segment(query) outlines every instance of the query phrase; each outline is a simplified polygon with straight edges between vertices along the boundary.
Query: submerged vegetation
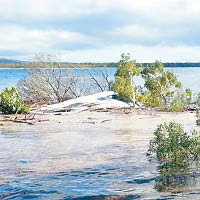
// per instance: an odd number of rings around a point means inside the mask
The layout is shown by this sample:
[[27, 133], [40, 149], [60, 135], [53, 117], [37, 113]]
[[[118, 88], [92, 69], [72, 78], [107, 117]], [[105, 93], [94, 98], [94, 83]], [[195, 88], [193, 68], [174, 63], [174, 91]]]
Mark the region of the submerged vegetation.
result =
[[199, 164], [200, 152], [200, 136], [196, 131], [192, 131], [192, 133], [190, 134], [184, 131], [183, 127], [181, 125], [174, 122], [168, 123], [170, 124], [165, 123], [158, 126], [158, 127], [154, 133], [155, 137], [154, 139], [150, 141], [150, 146], [149, 151], [150, 155], [155, 155], [158, 160], [159, 160], [160, 164], [160, 168], [164, 170], [177, 169], [175, 168], [184, 170], [189, 167], [194, 163]]
[[197, 168], [199, 168], [200, 160], [200, 135], [197, 131], [193, 131], [190, 133], [186, 132], [180, 124], [173, 122], [168, 123], [170, 124], [164, 123], [165, 124], [160, 124], [154, 133], [154, 139], [150, 141], [149, 148], [147, 155], [151, 157], [152, 160], [154, 158], [158, 161], [159, 165], [158, 164], [159, 177], [156, 179], [155, 186], [156, 189], [161, 192], [175, 190], [177, 191], [188, 184], [190, 181], [194, 182], [195, 178], [192, 171], [197, 171]]

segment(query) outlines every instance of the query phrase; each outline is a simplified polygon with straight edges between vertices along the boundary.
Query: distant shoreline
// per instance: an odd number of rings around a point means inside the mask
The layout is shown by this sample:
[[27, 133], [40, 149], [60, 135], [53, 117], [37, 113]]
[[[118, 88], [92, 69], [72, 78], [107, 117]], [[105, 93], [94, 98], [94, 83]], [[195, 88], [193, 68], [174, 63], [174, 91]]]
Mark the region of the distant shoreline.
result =
[[[59, 62], [54, 66], [59, 69], [80, 69], [105, 68], [116, 68], [118, 64], [118, 63], [113, 62], [107, 63], [69, 63]], [[30, 63], [22, 63], [24, 62], [18, 63], [9, 63], [0, 62], [0, 69], [32, 69]], [[200, 67], [200, 63], [192, 63], [186, 62], [184, 63], [163, 63], [165, 68], [198, 68]], [[152, 63], [135, 63], [139, 66], [141, 65], [146, 66], [154, 64]]]
[[[102, 69], [100, 68], [114, 69], [118, 67], [111, 67], [101, 66], [103, 67], [98, 66], [94, 66], [90, 67], [86, 66], [87, 67], [60, 67], [55, 69]], [[8, 70], [17, 69], [24, 70], [33, 69], [35, 68], [25, 67], [1, 67], [0, 65], [0, 70], [5, 70], [3, 69]], [[164, 66], [164, 68], [200, 68], [200, 66]], [[50, 68], [45, 68], [48, 69]]]

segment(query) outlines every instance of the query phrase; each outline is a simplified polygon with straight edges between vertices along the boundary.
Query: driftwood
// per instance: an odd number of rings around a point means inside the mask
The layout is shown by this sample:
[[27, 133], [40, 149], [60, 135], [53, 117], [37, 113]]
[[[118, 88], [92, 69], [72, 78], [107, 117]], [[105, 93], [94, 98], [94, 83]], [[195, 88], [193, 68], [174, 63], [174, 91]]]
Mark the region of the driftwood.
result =
[[34, 125], [36, 122], [40, 122], [49, 121], [49, 119], [35, 119], [35, 114], [31, 115], [7, 115], [3, 116], [3, 119], [0, 119], [0, 121], [5, 122], [21, 123], [30, 125]]
[[100, 122], [102, 123], [110, 121], [113, 121], [111, 120], [104, 120], [102, 121]]
[[4, 120], [0, 120], [0, 121], [7, 122], [21, 123], [29, 124], [30, 125], [34, 125], [34, 123], [27, 121], [22, 120], [10, 119], [2, 119]]
[[113, 110], [113, 108], [98, 108], [90, 110], [90, 112], [111, 112], [109, 111]]

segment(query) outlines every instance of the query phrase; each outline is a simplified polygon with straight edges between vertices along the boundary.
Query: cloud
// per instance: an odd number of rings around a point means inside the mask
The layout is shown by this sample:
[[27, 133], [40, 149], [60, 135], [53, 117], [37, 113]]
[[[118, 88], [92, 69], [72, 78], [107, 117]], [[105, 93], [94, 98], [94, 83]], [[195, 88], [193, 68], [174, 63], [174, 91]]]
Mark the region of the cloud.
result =
[[[20, 0], [16, 1], [10, 0], [0, 0], [0, 52], [3, 57], [7, 52], [9, 56], [15, 56], [24, 54], [25, 57], [37, 52], [69, 52], [73, 55], [80, 52], [87, 54], [85, 62], [90, 57], [89, 53], [94, 52], [107, 52], [107, 49], [114, 49], [119, 46], [123, 46], [136, 47], [146, 49], [161, 47], [163, 46], [170, 60], [170, 55], [167, 48], [176, 53], [177, 48], [194, 49], [200, 47], [200, 41], [199, 37], [200, 29], [199, 17], [200, 9], [200, 4], [199, 0], [167, 0], [163, 1], [157, 0], [108, 0], [95, 1], [93, 0], [78, 0], [74, 1], [68, 0]], [[189, 51], [194, 59], [196, 59], [193, 51]], [[144, 55], [143, 51], [140, 51], [139, 57]]]

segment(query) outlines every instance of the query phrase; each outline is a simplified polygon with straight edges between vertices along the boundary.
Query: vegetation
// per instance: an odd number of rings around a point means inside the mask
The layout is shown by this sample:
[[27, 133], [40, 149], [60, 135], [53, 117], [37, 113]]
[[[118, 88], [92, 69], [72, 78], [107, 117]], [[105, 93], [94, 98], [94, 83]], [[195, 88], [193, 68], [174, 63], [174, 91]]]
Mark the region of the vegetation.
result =
[[0, 94], [0, 111], [4, 114], [14, 114], [29, 113], [29, 108], [26, 106], [21, 102], [19, 94], [15, 87], [10, 88], [12, 89], [7, 88], [2, 92]]
[[164, 104], [162, 108], [161, 109], [161, 110], [171, 112], [181, 112], [186, 110], [191, 103], [192, 99], [192, 91], [189, 89], [184, 90], [186, 91], [178, 90], [176, 91], [171, 98], [169, 104]]
[[110, 90], [110, 82], [107, 71], [100, 69], [95, 69], [96, 73], [92, 70], [88, 70], [87, 74], [78, 75], [73, 71], [69, 69], [61, 69], [61, 65], [56, 56], [48, 55], [36, 55], [32, 63], [30, 63], [31, 66], [27, 77], [18, 83], [18, 87], [19, 91], [23, 98], [23, 102], [36, 103], [46, 103], [50, 104], [53, 103], [62, 102], [69, 99], [75, 98], [97, 92], [101, 92], [106, 90]]
[[196, 110], [196, 124], [199, 125], [200, 125], [200, 111], [198, 110]]
[[115, 74], [115, 80], [112, 87], [112, 90], [118, 93], [120, 101], [121, 100], [127, 102], [133, 102], [135, 105], [135, 86], [134, 88], [133, 78], [134, 76], [138, 76], [140, 72], [136, 65], [137, 64], [133, 61], [130, 61], [130, 56], [128, 55], [122, 54], [121, 59], [117, 67], [117, 71]]
[[[145, 105], [152, 108], [157, 108], [163, 111], [185, 111], [192, 100], [192, 92], [188, 89], [183, 91], [182, 86], [175, 74], [164, 69], [164, 64], [158, 61], [150, 65], [141, 66], [134, 61], [131, 61], [129, 55], [122, 54], [121, 59], [118, 63], [114, 81], [111, 80], [107, 71], [103, 69], [88, 69], [86, 74], [80, 76], [68, 69], [64, 70], [60, 68], [63, 67], [63, 63], [58, 61], [57, 57], [50, 55], [36, 55], [33, 62], [29, 63], [30, 68], [28, 76], [17, 85], [24, 102], [41, 103], [46, 103], [50, 104], [64, 101], [72, 98], [76, 98], [84, 95], [111, 90], [115, 91], [118, 95], [119, 99], [126, 102], [131, 102], [134, 104]], [[140, 75], [144, 80], [144, 86], [136, 87], [134, 81], [135, 77]], [[92, 63], [83, 63], [88, 65], [92, 65]], [[109, 66], [114, 66], [114, 62]]]
[[[94, 63], [90, 62], [80, 63], [59, 62], [61, 68], [94, 68], [111, 67], [116, 68], [118, 64], [119, 63], [114, 62], [106, 63]], [[31, 67], [30, 63], [28, 62], [21, 61], [17, 60], [1, 59], [0, 60], [0, 68], [25, 68], [30, 69]], [[189, 63], [164, 63], [164, 67], [200, 67], [200, 63], [191, 63], [187, 62]], [[137, 65], [141, 65], [146, 66], [152, 65], [152, 63], [137, 63]]]
[[174, 122], [170, 122], [172, 123], [166, 124], [166, 123], [159, 125], [155, 132], [154, 133], [155, 137], [154, 139], [150, 141], [149, 152], [148, 150], [148, 155], [154, 156], [154, 154], [156, 158], [160, 163], [160, 169], [163, 170], [173, 170], [177, 169], [178, 171], [182, 170], [183, 171], [188, 168], [194, 163], [199, 164], [200, 152], [200, 138], [199, 134], [195, 131], [194, 131], [190, 134], [184, 131], [182, 126], [181, 125]]
[[196, 171], [199, 166], [200, 150], [200, 135], [195, 131], [188, 133], [184, 131], [182, 126], [174, 122], [170, 122], [169, 124], [165, 123], [164, 124], [160, 124], [154, 133], [155, 136], [153, 140], [150, 141], [149, 148], [147, 155], [152, 158], [156, 158], [158, 162], [159, 166], [158, 167], [159, 175], [155, 181], [155, 188], [160, 192], [164, 192], [169, 191], [178, 192], [183, 190], [186, 185], [190, 184], [195, 181], [197, 175], [193, 174], [193, 171]]
[[[32, 63], [30, 63], [31, 67], [31, 70], [29, 70], [28, 75], [25, 79], [20, 81], [18, 85], [18, 88], [23, 97], [23, 100], [27, 102], [38, 103], [55, 103], [70, 99], [74, 97], [78, 97], [76, 91], [78, 87], [76, 84], [84, 79], [79, 79], [73, 74], [67, 70], [67, 71], [60, 69], [60, 63], [56, 60], [57, 58], [50, 55], [36, 55]], [[79, 86], [84, 85], [83, 83]]]
[[181, 84], [178, 80], [174, 73], [164, 70], [164, 66], [161, 62], [157, 61], [154, 64], [143, 68], [141, 74], [144, 79], [145, 83], [144, 86], [146, 90], [146, 92], [142, 95], [145, 96], [143, 103], [149, 106], [154, 107], [162, 107], [168, 104], [169, 104], [170, 100], [173, 96], [175, 92], [174, 91], [175, 89], [179, 89], [181, 88]]

